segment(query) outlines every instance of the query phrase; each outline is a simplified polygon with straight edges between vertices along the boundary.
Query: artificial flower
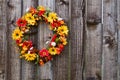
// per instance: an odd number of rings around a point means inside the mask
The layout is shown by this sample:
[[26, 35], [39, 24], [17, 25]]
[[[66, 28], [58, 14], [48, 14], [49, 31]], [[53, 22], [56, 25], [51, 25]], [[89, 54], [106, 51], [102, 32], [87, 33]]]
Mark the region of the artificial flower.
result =
[[38, 6], [37, 10], [38, 9], [40, 11], [45, 11], [45, 7], [41, 6]]
[[49, 53], [52, 55], [56, 55], [57, 53], [57, 51], [55, 47], [50, 47], [49, 49]]
[[62, 21], [54, 21], [51, 23], [51, 27], [54, 28], [61, 26], [63, 23], [60, 22]]
[[40, 59], [39, 63], [41, 66], [45, 64], [44, 63], [42, 59]]
[[22, 38], [16, 40], [16, 44], [19, 46], [22, 46]]
[[62, 36], [67, 35], [68, 35], [68, 30], [67, 26], [63, 25], [64, 26], [58, 27], [57, 32], [58, 34]]
[[56, 13], [52, 12], [50, 13], [49, 14], [49, 15], [47, 19], [48, 19], [48, 22], [53, 23], [53, 21], [54, 21], [58, 18]]
[[39, 51], [40, 58], [41, 57], [49, 56], [49, 53], [47, 49], [43, 49]]
[[54, 47], [56, 46], [56, 43], [55, 42], [51, 42], [50, 45]]
[[65, 37], [61, 37], [59, 38], [63, 45], [66, 45], [67, 43], [67, 39]]
[[24, 55], [25, 59], [25, 60], [30, 61], [34, 61], [36, 58], [37, 57], [35, 53], [31, 53], [33, 54], [26, 54]]
[[21, 18], [19, 19], [18, 19], [16, 23], [17, 25], [17, 26], [21, 27], [25, 27], [27, 23], [27, 21]]
[[30, 28], [31, 27], [25, 27], [27, 26], [23, 27], [20, 27], [21, 31], [26, 32], [28, 32]]
[[38, 16], [41, 16], [46, 12], [41, 10], [38, 12]]
[[37, 10], [35, 8], [31, 7], [29, 11], [29, 12], [33, 14], [37, 13]]
[[29, 49], [28, 48], [25, 44], [23, 47], [22, 45], [22, 49], [25, 51]]
[[59, 47], [62, 51], [64, 47], [64, 45], [63, 44], [58, 44], [58, 49]]
[[13, 40], [17, 40], [21, 38], [23, 36], [23, 32], [19, 30], [21, 29], [17, 28], [13, 31], [12, 36]]
[[[37, 9], [33, 8], [34, 7], [29, 8], [27, 12], [19, 19], [18, 19], [16, 23], [17, 27], [13, 32], [12, 34], [12, 38], [15, 40], [17, 45], [19, 46], [20, 50], [20, 58], [24, 58], [27, 61], [33, 61], [40, 64], [41, 65], [42, 65], [51, 60], [52, 60], [52, 57], [57, 54], [59, 55], [62, 51], [64, 47], [67, 43], [67, 37], [66, 37], [68, 34], [68, 29], [66, 25], [63, 20], [63, 18], [58, 17], [56, 13], [49, 10], [50, 9], [44, 9], [46, 8], [42, 6], [38, 6]], [[37, 26], [40, 22], [44, 22], [48, 24], [50, 29], [53, 33], [53, 36], [51, 33], [50, 37], [48, 34], [48, 36], [52, 39], [46, 42], [47, 45], [49, 45], [45, 48], [44, 48], [41, 50], [36, 49], [33, 45], [33, 42], [28, 40], [30, 39], [26, 36], [30, 33], [28, 31], [32, 30], [33, 29], [29, 29], [33, 26]]]
[[31, 14], [33, 13], [28, 13], [24, 16], [26, 20], [30, 25], [35, 25], [36, 21], [35, 22], [35, 17]]
[[45, 8], [43, 6], [39, 6], [38, 8], [39, 12], [38, 11], [38, 16], [42, 16], [45, 12]]
[[26, 51], [25, 50], [21, 50], [21, 52], [20, 52], [22, 55], [26, 53]]
[[61, 48], [56, 48], [57, 52], [57, 54], [60, 54], [62, 50]]
[[33, 46], [32, 41], [24, 41], [22, 44], [23, 51], [24, 49], [25, 51], [29, 49]]

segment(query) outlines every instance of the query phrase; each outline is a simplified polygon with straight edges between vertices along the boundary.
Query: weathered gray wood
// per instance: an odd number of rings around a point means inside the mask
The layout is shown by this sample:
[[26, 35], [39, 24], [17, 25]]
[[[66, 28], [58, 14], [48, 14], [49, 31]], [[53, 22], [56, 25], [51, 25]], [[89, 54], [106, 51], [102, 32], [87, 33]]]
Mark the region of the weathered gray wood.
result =
[[[102, 0], [0, 0], [0, 80], [55, 80], [120, 80], [120, 25], [120, 0], [103, 0], [103, 6], [102, 5]], [[65, 20], [69, 28], [69, 38], [68, 40], [69, 44], [67, 45], [62, 53], [54, 58], [53, 61], [47, 63], [43, 66], [38, 66], [33, 63], [29, 63], [29, 62], [22, 60], [22, 62], [19, 58], [19, 50], [18, 48], [13, 41], [11, 37], [12, 32], [15, 27], [15, 23], [18, 18], [25, 13], [26, 9], [32, 6], [37, 7], [35, 6], [42, 5], [48, 7], [52, 10], [54, 11], [61, 17]], [[48, 25], [41, 23], [38, 27], [38, 34], [32, 34], [31, 33], [30, 38], [39, 50], [40, 49], [46, 47], [46, 44], [45, 44], [48, 39], [50, 31], [48, 29]], [[101, 20], [104, 20], [103, 21], [103, 25], [101, 25]], [[101, 12], [102, 10], [102, 6], [103, 8], [103, 13]], [[103, 15], [103, 19], [102, 18], [102, 13]], [[7, 5], [7, 10], [6, 8]], [[8, 47], [8, 52], [7, 50]]]
[[84, 75], [85, 80], [101, 80], [101, 58], [102, 52], [101, 54], [102, 50], [101, 52], [102, 41], [101, 43], [102, 39], [102, 35], [101, 32], [102, 28], [101, 23], [101, 8], [102, 8], [101, 4], [101, 0], [86, 0], [86, 24], [87, 24], [85, 28], [85, 31], [83, 32], [87, 32], [85, 34], [85, 39], [84, 37], [85, 42], [84, 46], [85, 56], [85, 77]]
[[117, 80], [117, 26], [116, 22], [117, 12], [116, 7], [117, 9], [116, 2], [118, 0], [102, 0], [104, 1], [103, 6], [103, 43], [104, 41], [103, 46], [103, 52], [102, 61], [103, 59], [102, 64], [103, 68], [102, 69], [102, 80]]
[[11, 37], [11, 36], [13, 29], [17, 26], [14, 25], [16, 20], [21, 16], [21, 0], [8, 0], [7, 5], [8, 6], [7, 9], [7, 14], [6, 12], [7, 16], [7, 20], [8, 24], [7, 22], [8, 33], [9, 31], [7, 38], [8, 36], [7, 41], [8, 39], [8, 45], [7, 58], [9, 59], [7, 63], [8, 64], [7, 67], [7, 72], [8, 76], [6, 80], [21, 80], [20, 69], [20, 62], [19, 55], [19, 51], [17, 47], [13, 41]]
[[83, 45], [84, 42], [83, 41], [83, 37], [84, 23], [83, 25], [84, 21], [84, 13], [83, 13], [85, 10], [85, 4], [84, 0], [71, 0], [71, 22], [70, 31], [71, 29], [70, 34], [70, 42], [71, 46], [70, 44], [71, 49], [70, 47], [71, 51], [70, 49], [71, 53], [71, 80], [83, 80], [83, 76], [84, 64], [84, 60]]
[[[22, 63], [22, 74], [21, 72], [22, 76], [22, 80], [37, 80], [36, 74], [37, 74], [36, 68], [37, 68], [35, 64], [30, 62], [30, 63], [23, 60]], [[37, 6], [37, 0], [23, 0], [23, 4], [22, 2], [23, 6], [23, 15], [26, 11], [26, 9], [32, 7], [30, 6], [35, 7]], [[30, 34], [30, 38], [33, 42], [36, 48], [37, 46], [37, 34]]]
[[118, 63], [118, 68], [117, 73], [118, 71], [117, 75], [118, 73], [117, 80], [120, 80], [120, 0], [117, 0], [117, 9], [116, 7], [117, 11], [117, 20], [116, 18], [117, 22], [117, 26], [118, 36], [118, 62], [117, 65]]
[[[60, 55], [55, 57], [52, 62], [53, 77], [53, 80], [68, 80], [69, 75], [70, 75], [68, 70], [70, 70], [69, 67], [69, 50], [68, 45], [69, 45], [68, 43], [64, 50]], [[63, 0], [55, 0], [55, 11], [58, 15], [59, 16], [65, 20], [66, 20], [66, 23], [68, 23], [67, 26], [69, 23], [69, 5], [65, 4], [61, 2]], [[69, 2], [69, 0], [64, 0], [67, 2]]]
[[[50, 26], [45, 23], [41, 23], [39, 24], [38, 33], [38, 47], [39, 49], [46, 48], [48, 44], [45, 43], [50, 40], [49, 37], [49, 36], [51, 32], [49, 29], [49, 27], [47, 26]], [[39, 66], [37, 72], [38, 70], [38, 75], [39, 79], [44, 79], [42, 80], [47, 79], [53, 80], [52, 79], [52, 73], [51, 66], [51, 62], [49, 62], [44, 65], [40, 67]], [[41, 6], [43, 6], [50, 9], [50, 10], [54, 11], [55, 6], [54, 1], [56, 0], [39, 0], [38, 4]]]
[[5, 80], [5, 76], [6, 78], [5, 73], [6, 72], [5, 65], [6, 67], [5, 61], [6, 57], [4, 56], [6, 56], [6, 52], [7, 48], [5, 47], [7, 47], [6, 42], [6, 33], [4, 33], [6, 30], [7, 29], [6, 24], [7, 20], [6, 22], [6, 0], [0, 0], [0, 80]]

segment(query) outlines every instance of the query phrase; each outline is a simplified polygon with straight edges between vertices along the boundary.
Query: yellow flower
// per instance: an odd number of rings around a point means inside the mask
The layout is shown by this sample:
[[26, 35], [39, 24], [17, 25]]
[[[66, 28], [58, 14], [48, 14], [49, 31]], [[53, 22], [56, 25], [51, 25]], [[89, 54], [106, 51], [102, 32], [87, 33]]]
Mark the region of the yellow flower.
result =
[[29, 24], [34, 25], [35, 25], [36, 21], [34, 20], [36, 20], [32, 14], [31, 13], [27, 13], [24, 17]]
[[49, 20], [47, 21], [51, 23], [58, 18], [56, 13], [52, 12], [50, 13], [49, 14], [49, 15], [47, 19]]
[[25, 60], [30, 61], [31, 61], [35, 60], [37, 56], [36, 55], [35, 53], [31, 54], [26, 54], [24, 55], [25, 59]]
[[38, 10], [45, 11], [45, 7], [43, 6], [38, 6]]
[[65, 35], [63, 34], [68, 35], [68, 30], [67, 26], [63, 25], [65, 26], [58, 27], [57, 32], [59, 35], [63, 36]]
[[60, 37], [60, 40], [64, 46], [65, 45], [67, 44], [67, 39], [64, 37]]
[[57, 49], [55, 47], [51, 47], [50, 49], [49, 47], [49, 53], [52, 55], [56, 55], [57, 53]]
[[13, 40], [15, 40], [20, 39], [23, 35], [22, 30], [21, 32], [19, 28], [17, 28], [13, 31], [12, 36]]

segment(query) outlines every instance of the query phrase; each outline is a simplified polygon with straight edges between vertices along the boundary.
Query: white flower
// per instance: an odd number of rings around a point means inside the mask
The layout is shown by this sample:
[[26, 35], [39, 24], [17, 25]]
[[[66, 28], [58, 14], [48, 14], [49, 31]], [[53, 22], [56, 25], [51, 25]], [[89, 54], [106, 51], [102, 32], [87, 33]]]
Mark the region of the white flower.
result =
[[32, 47], [29, 49], [32, 50], [34, 48]]
[[28, 12], [30, 8], [28, 8], [27, 7], [26, 12]]
[[52, 47], [53, 46], [56, 46], [56, 43], [55, 42], [51, 42]]
[[28, 32], [30, 30], [25, 30], [25, 32]]
[[28, 51], [28, 54], [30, 54], [30, 51]]
[[58, 20], [60, 21], [64, 19], [59, 17]]

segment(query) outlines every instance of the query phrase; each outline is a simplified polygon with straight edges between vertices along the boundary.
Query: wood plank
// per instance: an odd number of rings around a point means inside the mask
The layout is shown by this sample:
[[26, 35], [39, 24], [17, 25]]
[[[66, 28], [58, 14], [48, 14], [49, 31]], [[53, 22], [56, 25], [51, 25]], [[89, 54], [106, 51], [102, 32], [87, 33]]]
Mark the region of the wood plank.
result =
[[[58, 56], [55, 57], [52, 62], [53, 77], [53, 80], [68, 80], [69, 78], [70, 73], [69, 72], [70, 68], [69, 63], [69, 45], [68, 43], [66, 47], [65, 45], [65, 48], [63, 52]], [[69, 5], [65, 4], [62, 2], [63, 0], [55, 0], [55, 11], [59, 16], [65, 20], [66, 20], [67, 25], [69, 25]], [[65, 0], [67, 2], [69, 2], [69, 0]]]
[[8, 52], [7, 53], [8, 57], [7, 55], [8, 60], [7, 65], [8, 63], [7, 67], [8, 69], [7, 70], [8, 74], [7, 72], [8, 75], [7, 80], [9, 79], [10, 80], [21, 80], [20, 69], [20, 64], [21, 66], [19, 56], [19, 51], [16, 45], [15, 46], [15, 42], [12, 40], [11, 35], [13, 30], [16, 26], [15, 27], [15, 22], [18, 18], [19, 17], [21, 16], [21, 0], [8, 0], [7, 5], [8, 6], [7, 9], [7, 20], [8, 24], [7, 22], [8, 32]]
[[[45, 24], [46, 23], [41, 23], [40, 25], [39, 23], [38, 32], [38, 47], [39, 49], [46, 48], [47, 45], [46, 42], [47, 41], [51, 40], [49, 39], [49, 35], [51, 32], [48, 28], [49, 25]], [[49, 62], [44, 65], [40, 67], [39, 66], [37, 72], [38, 70], [38, 76], [39, 78], [37, 79], [42, 80], [52, 80], [52, 73], [51, 66], [51, 62]], [[42, 6], [46, 6], [45, 7], [50, 9], [50, 10], [54, 11], [55, 6], [54, 1], [56, 0], [39, 0], [38, 4]]]
[[84, 0], [71, 0], [71, 22], [70, 31], [71, 29], [70, 34], [70, 40], [71, 46], [70, 44], [71, 49], [70, 47], [71, 51], [70, 49], [71, 55], [71, 80], [83, 80], [83, 76], [84, 64], [84, 59], [83, 46], [84, 42], [83, 41], [83, 37], [84, 25], [86, 25], [82, 23], [84, 23], [84, 16], [85, 8], [85, 4]]
[[103, 46], [103, 55], [102, 60], [103, 58], [102, 64], [103, 68], [102, 69], [102, 74], [103, 72], [102, 76], [102, 80], [117, 80], [117, 26], [116, 21], [117, 13], [117, 9], [116, 11], [117, 7], [116, 5], [117, 1], [116, 3], [117, 0], [102, 0], [104, 1], [103, 6], [103, 43], [104, 41]]
[[118, 73], [117, 80], [119, 80], [120, 78], [120, 0], [117, 0], [117, 9], [116, 7], [117, 11], [117, 20], [116, 18], [117, 22], [117, 26], [118, 36], [117, 35], [118, 39], [117, 38], [118, 41], [118, 61], [117, 65], [118, 63], [118, 68], [117, 73], [118, 71], [117, 75]]
[[86, 21], [87, 25], [85, 27], [85, 32], [84, 30], [85, 36], [84, 40], [85, 40], [84, 48], [85, 54], [84, 52], [85, 56], [85, 77], [84, 75], [85, 80], [101, 80], [101, 60], [102, 50], [101, 52], [102, 47], [101, 49], [102, 43], [102, 34], [101, 30], [102, 32], [101, 17], [101, 8], [102, 8], [101, 4], [101, 0], [86, 0]]
[[[37, 78], [36, 74], [37, 76], [37, 70], [36, 72], [37, 68], [36, 70], [37, 66], [36, 68], [37, 64], [36, 66], [35, 64], [30, 62], [30, 63], [26, 61], [23, 60], [22, 63], [22, 74], [21, 72], [22, 76], [22, 80], [36, 80]], [[37, 5], [37, 0], [23, 0], [23, 4], [22, 2], [23, 8], [23, 12], [22, 10], [23, 14], [27, 11], [25, 10], [29, 8], [32, 6], [32, 7], [36, 7]], [[34, 44], [35, 46], [36, 48], [37, 46], [37, 40], [36, 42], [37, 38], [37, 34], [30, 34], [30, 38]]]
[[7, 22], [6, 17], [7, 17], [6, 14], [6, 0], [0, 0], [0, 80], [5, 80], [5, 78], [6, 74], [5, 76], [6, 71], [5, 67], [6, 65], [5, 64], [6, 60], [5, 62], [6, 56], [5, 58], [6, 55], [6, 51], [7, 49], [6, 46], [7, 48], [6, 41], [7, 43], [6, 38], [6, 32], [5, 34], [7, 26], [6, 25]]

